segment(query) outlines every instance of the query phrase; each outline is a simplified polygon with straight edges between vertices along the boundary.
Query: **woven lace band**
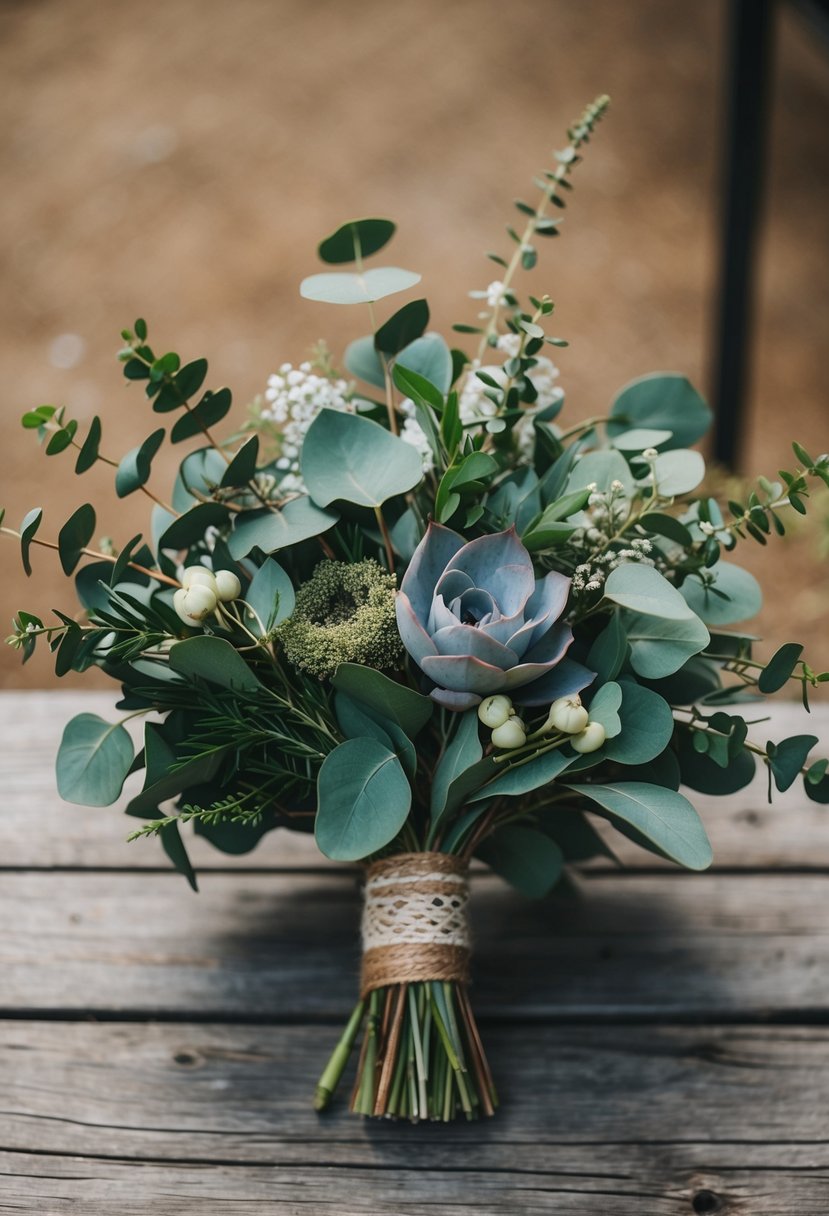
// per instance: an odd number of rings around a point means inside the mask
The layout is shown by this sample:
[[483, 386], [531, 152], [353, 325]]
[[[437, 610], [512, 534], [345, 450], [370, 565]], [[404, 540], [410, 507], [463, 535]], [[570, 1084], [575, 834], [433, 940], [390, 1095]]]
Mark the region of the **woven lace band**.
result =
[[468, 982], [470, 946], [467, 912], [469, 894], [466, 866], [459, 858], [440, 853], [405, 853], [373, 863], [367, 870], [362, 925], [363, 954], [361, 984], [362, 995], [383, 986], [429, 980]]

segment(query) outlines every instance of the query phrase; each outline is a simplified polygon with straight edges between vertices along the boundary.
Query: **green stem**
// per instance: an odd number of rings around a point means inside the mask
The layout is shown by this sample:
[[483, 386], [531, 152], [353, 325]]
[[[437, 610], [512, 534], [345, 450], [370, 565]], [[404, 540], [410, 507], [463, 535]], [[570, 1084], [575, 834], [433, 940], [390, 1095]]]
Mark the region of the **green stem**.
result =
[[326, 1109], [339, 1083], [352, 1050], [363, 1019], [365, 1003], [362, 999], [356, 1005], [347, 1025], [330, 1058], [317, 1084], [313, 1109], [320, 1111]]

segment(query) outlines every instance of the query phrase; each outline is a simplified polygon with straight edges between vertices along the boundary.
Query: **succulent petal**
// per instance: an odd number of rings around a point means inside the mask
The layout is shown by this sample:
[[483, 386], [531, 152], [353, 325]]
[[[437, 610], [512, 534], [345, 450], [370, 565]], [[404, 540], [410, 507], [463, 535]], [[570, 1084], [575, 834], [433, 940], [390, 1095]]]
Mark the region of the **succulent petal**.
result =
[[432, 639], [440, 655], [468, 655], [505, 670], [515, 666], [519, 660], [519, 656], [513, 651], [472, 626], [460, 623], [456, 623], [433, 634]]
[[509, 615], [522, 610], [536, 587], [531, 557], [512, 526], [508, 531], [482, 536], [468, 543], [452, 557], [448, 564], [448, 570], [462, 570], [472, 578], [474, 585], [489, 590], [505, 615]]
[[408, 596], [401, 589], [395, 596], [395, 607], [398, 630], [405, 648], [418, 664], [422, 666], [423, 659], [427, 656], [436, 654], [437, 650], [429, 635], [417, 617]]
[[452, 691], [469, 691], [481, 695], [499, 691], [505, 686], [506, 676], [502, 669], [471, 656], [450, 656], [438, 655], [425, 657], [420, 664], [423, 672], [438, 684]]
[[408, 597], [415, 615], [423, 623], [427, 620], [434, 591], [438, 580], [450, 561], [464, 546], [464, 539], [452, 530], [431, 522], [424, 537], [417, 547], [401, 583], [400, 588]]

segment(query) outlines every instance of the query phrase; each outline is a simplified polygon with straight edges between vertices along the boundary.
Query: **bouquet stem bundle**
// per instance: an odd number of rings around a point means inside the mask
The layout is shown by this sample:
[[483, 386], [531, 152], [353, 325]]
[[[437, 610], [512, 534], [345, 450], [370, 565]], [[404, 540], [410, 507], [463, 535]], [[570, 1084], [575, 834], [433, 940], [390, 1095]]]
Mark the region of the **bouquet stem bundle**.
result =
[[448, 1121], [463, 1114], [467, 1118], [493, 1114], [498, 1100], [468, 996], [469, 935], [466, 914], [469, 893], [465, 862], [459, 857], [427, 851], [389, 856], [367, 867], [362, 925], [363, 952], [362, 995], [322, 1077], [317, 1090], [316, 1108], [324, 1109], [334, 1092], [361, 1027], [364, 1035], [350, 1108], [362, 1115]]
[[353, 1113], [369, 1116], [448, 1122], [462, 1115], [471, 1120], [482, 1115], [492, 1116], [499, 1101], [465, 984], [453, 981], [416, 981], [377, 988], [358, 1003], [320, 1079], [316, 1093], [315, 1109], [324, 1110], [333, 1096], [358, 1035], [363, 1030], [362, 1044], [350, 1106]]

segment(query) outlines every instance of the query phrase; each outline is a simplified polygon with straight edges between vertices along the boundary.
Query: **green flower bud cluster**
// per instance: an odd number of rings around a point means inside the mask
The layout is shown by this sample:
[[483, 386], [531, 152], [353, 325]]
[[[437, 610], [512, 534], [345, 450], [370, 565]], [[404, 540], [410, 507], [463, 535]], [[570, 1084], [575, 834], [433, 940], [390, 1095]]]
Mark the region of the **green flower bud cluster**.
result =
[[351, 662], [378, 669], [386, 669], [398, 664], [404, 653], [396, 623], [395, 604], [396, 579], [371, 558], [355, 563], [348, 563], [326, 560], [320, 563], [309, 580], [298, 589], [292, 617], [279, 627], [277, 634], [289, 663], [320, 679], [331, 677], [340, 663]]
[[201, 625], [207, 617], [216, 611], [219, 603], [231, 602], [241, 594], [241, 582], [232, 571], [222, 570], [214, 572], [200, 565], [185, 568], [181, 579], [182, 585], [174, 594], [173, 599], [175, 611], [184, 623], [193, 626]]
[[604, 727], [598, 721], [590, 721], [588, 712], [577, 695], [559, 698], [551, 706], [545, 723], [528, 739], [524, 722], [517, 715], [510, 698], [502, 695], [494, 695], [484, 699], [479, 705], [478, 716], [481, 722], [492, 729], [492, 742], [495, 747], [506, 750], [512, 750], [522, 747], [527, 743], [554, 734], [569, 736], [569, 742], [575, 751], [584, 755], [597, 750], [605, 743], [606, 733]]

